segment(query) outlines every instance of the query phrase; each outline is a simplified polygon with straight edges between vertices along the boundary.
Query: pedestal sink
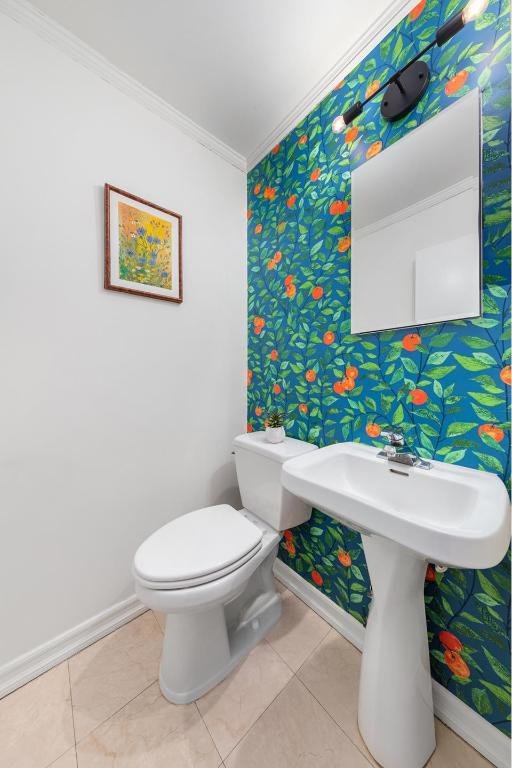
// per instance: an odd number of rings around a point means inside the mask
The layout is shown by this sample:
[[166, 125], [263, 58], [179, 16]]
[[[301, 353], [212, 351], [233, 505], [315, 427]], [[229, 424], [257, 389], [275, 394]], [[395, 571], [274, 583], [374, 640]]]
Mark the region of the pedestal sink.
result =
[[435, 748], [432, 691], [423, 593], [426, 562], [433, 562], [453, 567], [482, 569], [497, 565], [506, 553], [510, 539], [510, 516], [508, 495], [502, 480], [490, 473], [433, 461], [429, 470], [397, 464], [377, 456], [377, 449], [357, 443], [339, 443], [284, 462], [281, 481], [285, 488], [333, 518], [360, 532], [372, 585], [373, 597], [365, 636], [360, 681], [358, 720], [360, 732], [374, 758], [385, 768], [422, 768]]

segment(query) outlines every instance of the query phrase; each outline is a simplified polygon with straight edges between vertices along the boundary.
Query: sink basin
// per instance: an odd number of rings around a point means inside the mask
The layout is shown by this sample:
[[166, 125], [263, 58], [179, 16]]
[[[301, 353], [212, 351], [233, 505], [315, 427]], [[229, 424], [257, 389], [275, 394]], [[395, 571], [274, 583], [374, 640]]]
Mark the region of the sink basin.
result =
[[358, 721], [360, 732], [374, 758], [385, 768], [423, 768], [435, 748], [435, 737], [428, 643], [424, 603], [424, 580], [427, 561], [460, 568], [487, 568], [499, 563], [507, 551], [510, 540], [510, 518], [508, 494], [502, 481], [494, 474], [433, 461], [430, 469], [404, 465], [379, 457], [377, 449], [357, 443], [340, 443], [291, 459], [282, 465], [282, 484], [287, 490], [337, 520], [360, 532], [371, 581], [373, 596], [365, 635], [359, 692]]
[[489, 568], [499, 563], [507, 551], [510, 538], [508, 494], [503, 483], [497, 476], [490, 473], [434, 461], [430, 470], [415, 468], [387, 461], [377, 456], [378, 451], [372, 447], [355, 443], [339, 443], [301, 456], [284, 463], [281, 481], [285, 488], [334, 518], [358, 530], [382, 535], [423, 556], [425, 560], [462, 568]]

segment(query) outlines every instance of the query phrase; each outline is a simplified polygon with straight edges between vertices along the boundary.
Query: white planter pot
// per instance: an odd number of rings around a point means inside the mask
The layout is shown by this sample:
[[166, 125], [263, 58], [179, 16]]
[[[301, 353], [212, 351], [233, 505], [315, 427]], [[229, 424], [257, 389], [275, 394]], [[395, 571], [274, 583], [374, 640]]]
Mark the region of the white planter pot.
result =
[[266, 435], [266, 439], [268, 442], [276, 444], [277, 443], [283, 442], [285, 435], [285, 431], [283, 427], [272, 428], [267, 426], [265, 431]]

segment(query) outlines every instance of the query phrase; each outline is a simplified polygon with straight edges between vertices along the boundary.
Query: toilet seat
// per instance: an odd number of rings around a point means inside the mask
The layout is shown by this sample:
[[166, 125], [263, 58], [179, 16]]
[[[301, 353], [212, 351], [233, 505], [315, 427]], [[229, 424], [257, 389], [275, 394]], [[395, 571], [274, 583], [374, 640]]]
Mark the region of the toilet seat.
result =
[[263, 532], [240, 512], [228, 505], [217, 505], [196, 510], [173, 520], [155, 532], [139, 547], [134, 560], [134, 571], [139, 582], [148, 588], [158, 590], [182, 589], [208, 583], [230, 573], [252, 558], [261, 549]]

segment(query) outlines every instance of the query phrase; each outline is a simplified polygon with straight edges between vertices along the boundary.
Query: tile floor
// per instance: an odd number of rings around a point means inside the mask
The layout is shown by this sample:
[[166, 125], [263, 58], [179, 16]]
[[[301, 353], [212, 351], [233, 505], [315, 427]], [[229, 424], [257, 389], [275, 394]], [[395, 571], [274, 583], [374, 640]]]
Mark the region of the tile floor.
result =
[[[278, 584], [283, 596], [283, 618], [277, 627], [225, 681], [193, 704], [173, 706], [161, 697], [157, 681], [163, 624], [162, 617], [149, 611], [0, 701], [0, 768], [220, 768], [334, 768], [366, 768], [377, 765], [367, 751], [358, 732], [356, 720], [360, 653], [287, 589]], [[442, 724], [436, 722], [438, 747], [427, 768], [489, 768], [491, 764]]]

